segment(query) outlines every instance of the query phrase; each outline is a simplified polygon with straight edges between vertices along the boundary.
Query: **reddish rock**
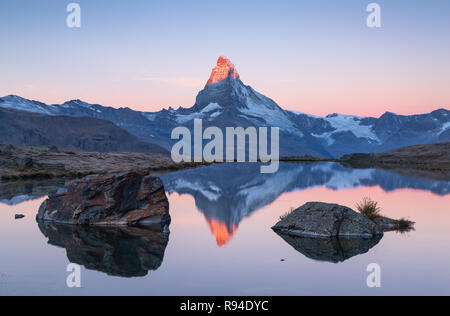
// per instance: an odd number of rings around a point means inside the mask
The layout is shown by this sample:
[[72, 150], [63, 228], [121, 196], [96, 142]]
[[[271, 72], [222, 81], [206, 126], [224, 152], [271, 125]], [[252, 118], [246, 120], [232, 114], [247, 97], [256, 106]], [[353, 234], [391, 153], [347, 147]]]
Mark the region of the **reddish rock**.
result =
[[239, 74], [236, 69], [234, 65], [232, 64], [230, 60], [223, 56], [221, 56], [218, 60], [215, 68], [213, 68], [211, 75], [206, 85], [207, 86], [208, 86], [212, 84], [217, 83], [229, 77], [231, 77], [237, 79], [239, 78]]
[[116, 174], [89, 176], [80, 180], [76, 180], [69, 183], [66, 188], [66, 192], [52, 195], [41, 205], [37, 216], [37, 220], [78, 225], [97, 225], [101, 226], [120, 225], [151, 225], [155, 224], [166, 225], [170, 224], [169, 205], [162, 182], [159, 178], [144, 173], [134, 172]]

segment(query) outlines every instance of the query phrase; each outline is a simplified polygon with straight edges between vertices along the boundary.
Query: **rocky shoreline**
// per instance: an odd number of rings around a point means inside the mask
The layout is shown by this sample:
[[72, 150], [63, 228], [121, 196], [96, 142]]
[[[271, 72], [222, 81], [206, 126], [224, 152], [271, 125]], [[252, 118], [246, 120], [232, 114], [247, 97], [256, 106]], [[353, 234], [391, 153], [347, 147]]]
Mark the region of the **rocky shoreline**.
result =
[[[122, 152], [112, 153], [79, 152], [61, 151], [53, 146], [47, 146], [18, 148], [11, 145], [0, 145], [0, 181], [57, 178], [80, 178], [88, 175], [135, 171], [166, 172], [197, 167], [211, 164], [206, 162], [198, 163], [174, 163], [169, 155], [161, 154], [137, 153], [128, 153]], [[278, 161], [305, 163], [337, 162], [346, 167], [358, 169], [376, 168], [416, 177], [450, 181], [450, 142], [433, 144], [411, 146], [387, 152], [370, 154], [360, 153], [345, 155], [339, 159], [315, 157], [307, 155], [299, 156], [281, 157]]]
[[49, 146], [18, 148], [11, 145], [0, 145], [0, 181], [35, 179], [64, 178], [80, 178], [88, 175], [113, 173], [135, 171], [139, 170], [153, 172], [159, 172], [172, 171], [206, 165], [206, 163], [174, 163], [169, 155], [161, 154], [137, 153], [128, 153], [124, 152], [116, 153], [105, 153], [61, 151], [57, 148], [53, 146]]
[[409, 146], [390, 151], [378, 153], [357, 153], [344, 155], [340, 158], [323, 158], [306, 155], [302, 156], [281, 157], [279, 161], [290, 162], [308, 163], [327, 162], [336, 162], [346, 167], [357, 169], [367, 169], [372, 168], [394, 172], [408, 176], [445, 181], [450, 181], [450, 142], [430, 144]]
[[430, 178], [438, 180], [450, 181], [450, 142], [421, 145], [409, 146], [386, 152], [370, 154], [361, 153], [345, 155], [338, 161], [345, 166], [356, 168], [375, 168], [412, 176], [424, 178]]

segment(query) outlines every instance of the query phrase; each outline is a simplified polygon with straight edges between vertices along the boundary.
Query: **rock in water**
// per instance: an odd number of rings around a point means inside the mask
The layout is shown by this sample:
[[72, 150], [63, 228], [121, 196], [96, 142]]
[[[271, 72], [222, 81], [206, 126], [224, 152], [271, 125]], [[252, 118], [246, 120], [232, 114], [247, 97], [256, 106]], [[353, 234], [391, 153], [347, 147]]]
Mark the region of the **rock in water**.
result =
[[21, 219], [25, 217], [25, 215], [21, 214], [15, 214], [15, 219]]
[[319, 202], [309, 202], [295, 210], [278, 223], [272, 228], [276, 231], [296, 236], [311, 237], [348, 237], [371, 238], [379, 235], [383, 235], [383, 231], [373, 222], [368, 218], [362, 214], [358, 213], [347, 207], [335, 204], [330, 204]]
[[162, 182], [159, 178], [152, 176], [147, 173], [130, 172], [110, 175], [97, 175], [70, 182], [66, 187], [67, 191], [59, 194], [50, 195], [48, 199], [41, 204], [37, 217], [37, 221], [48, 221], [60, 223], [79, 225], [95, 225], [100, 226], [123, 225], [133, 226], [138, 225], [170, 225], [169, 205]]

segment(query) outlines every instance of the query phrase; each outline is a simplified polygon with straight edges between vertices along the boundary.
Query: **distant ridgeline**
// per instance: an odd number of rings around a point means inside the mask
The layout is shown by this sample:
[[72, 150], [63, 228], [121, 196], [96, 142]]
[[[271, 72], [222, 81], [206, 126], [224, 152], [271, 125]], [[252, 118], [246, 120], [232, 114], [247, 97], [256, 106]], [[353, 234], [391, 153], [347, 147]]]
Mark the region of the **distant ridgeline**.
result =
[[[204, 128], [215, 126], [221, 128], [237, 126], [246, 127], [250, 126], [261, 127], [280, 127], [280, 156], [309, 155], [327, 157], [339, 157], [347, 153], [364, 152], [380, 152], [404, 146], [450, 141], [450, 111], [441, 109], [425, 114], [405, 116], [387, 112], [378, 118], [336, 114], [320, 117], [284, 110], [272, 100], [244, 84], [234, 65], [226, 57], [220, 57], [204, 89], [198, 93], [195, 105], [189, 108], [168, 109], [153, 113], [135, 111], [128, 108], [117, 109], [96, 104], [91, 104], [78, 100], [72, 100], [60, 105], [48, 105], [41, 102], [24, 99], [17, 96], [7, 96], [0, 99], [0, 108], [11, 109], [42, 114], [49, 116], [89, 117], [109, 121], [144, 141], [156, 144], [169, 151], [176, 141], [171, 139], [171, 132], [175, 127], [185, 126], [192, 130], [194, 125], [194, 119], [202, 119]], [[15, 116], [19, 119], [26, 114], [17, 112]]]
[[16, 146], [55, 146], [61, 149], [97, 152], [124, 152], [169, 153], [162, 147], [142, 140], [117, 126], [111, 122], [99, 119], [88, 117], [78, 117], [56, 116], [5, 109], [0, 109], [0, 144], [10, 144]]

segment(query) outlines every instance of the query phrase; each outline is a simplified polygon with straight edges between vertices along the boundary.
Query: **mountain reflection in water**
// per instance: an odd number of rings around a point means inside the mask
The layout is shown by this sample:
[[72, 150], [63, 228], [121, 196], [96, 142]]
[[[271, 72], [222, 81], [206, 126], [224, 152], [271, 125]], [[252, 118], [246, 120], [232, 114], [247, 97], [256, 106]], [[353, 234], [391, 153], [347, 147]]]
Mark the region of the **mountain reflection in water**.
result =
[[[355, 169], [347, 168], [337, 163], [328, 162], [310, 164], [281, 162], [278, 173], [270, 174], [261, 174], [259, 163], [226, 163], [191, 169], [160, 175], [168, 194], [174, 193], [191, 195], [194, 199], [197, 208], [203, 214], [211, 232], [214, 236], [219, 247], [223, 247], [231, 241], [237, 230], [242, 219], [273, 202], [283, 193], [299, 191], [322, 186], [335, 190], [354, 188], [365, 186], [377, 186], [388, 192], [405, 188], [418, 189], [432, 192], [438, 195], [447, 195], [450, 191], [450, 182], [411, 177], [386, 171], [373, 169]], [[11, 205], [38, 198], [57, 191], [64, 185], [64, 181], [47, 181], [40, 181], [0, 183], [0, 203]], [[102, 238], [107, 238], [104, 243], [109, 245], [120, 246], [114, 237], [119, 233], [125, 235], [127, 240], [131, 240], [133, 235], [125, 230], [96, 232], [79, 228], [70, 229], [58, 226], [56, 231], [66, 235], [73, 234], [82, 236], [80, 244], [76, 245], [78, 250], [70, 253], [76, 256], [86, 249], [84, 241], [94, 238], [98, 241]], [[75, 245], [69, 245], [68, 241], [58, 244], [55, 232], [51, 232], [52, 239], [50, 243], [73, 249]], [[157, 244], [163, 245], [167, 243], [161, 235], [160, 240]], [[108, 270], [99, 263], [100, 269]], [[60, 241], [66, 240], [61, 236]], [[147, 244], [153, 247], [148, 240]]]
[[261, 174], [259, 163], [227, 163], [192, 169], [161, 175], [167, 193], [190, 194], [194, 199], [197, 207], [204, 215], [213, 235], [215, 236], [218, 246], [223, 247], [232, 239], [242, 219], [276, 200], [281, 194], [321, 186], [336, 190], [366, 186], [378, 186], [387, 191], [393, 191], [397, 189], [408, 188], [430, 191], [439, 195], [447, 195], [450, 191], [450, 182], [410, 177], [377, 169], [352, 169], [333, 162], [307, 164], [282, 162], [278, 172], [273, 174]]
[[216, 241], [219, 247], [224, 247], [233, 237], [238, 227], [237, 225], [232, 225], [232, 227], [228, 227], [225, 223], [223, 223], [220, 221], [215, 219], [209, 218], [205, 216], [206, 220], [209, 225], [212, 234], [216, 237]]

